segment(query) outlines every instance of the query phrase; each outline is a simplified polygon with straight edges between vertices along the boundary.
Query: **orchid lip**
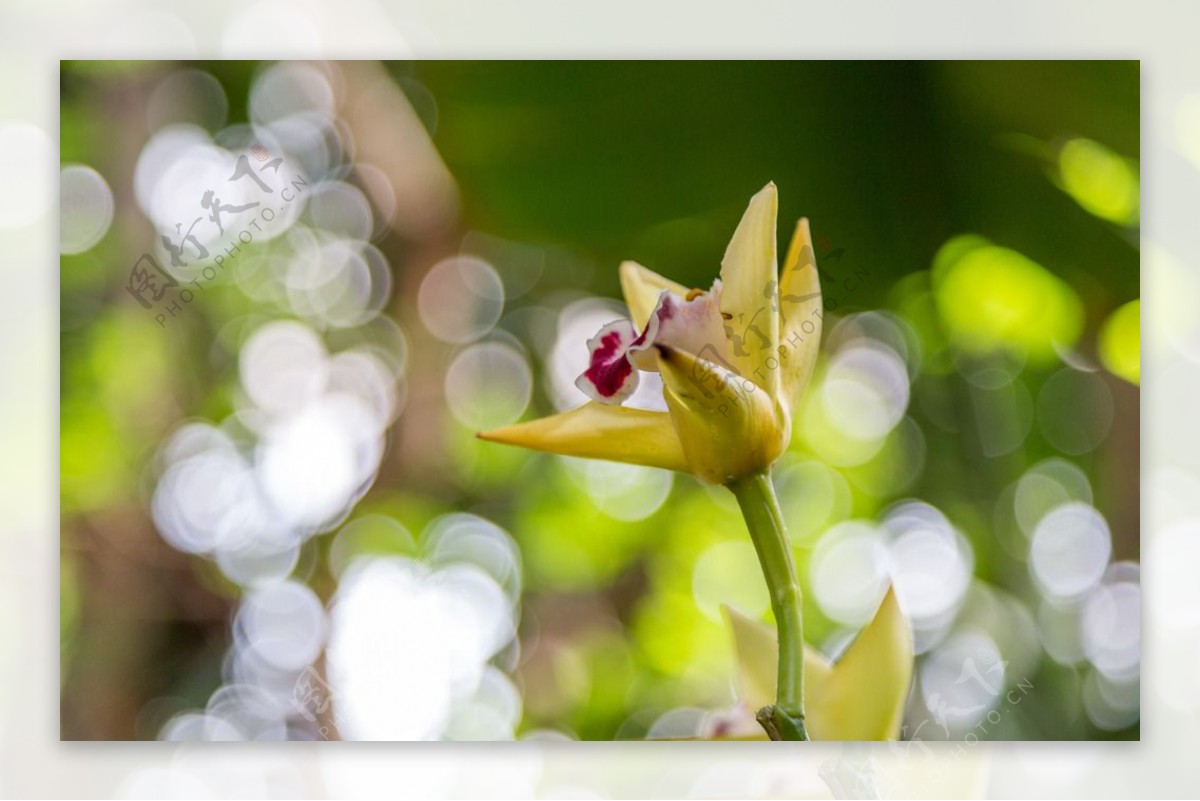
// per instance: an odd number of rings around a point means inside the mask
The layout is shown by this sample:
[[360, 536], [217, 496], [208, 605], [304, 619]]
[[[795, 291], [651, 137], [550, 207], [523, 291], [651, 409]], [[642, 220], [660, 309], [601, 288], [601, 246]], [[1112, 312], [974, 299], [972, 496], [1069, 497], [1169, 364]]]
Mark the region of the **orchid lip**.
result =
[[635, 329], [629, 320], [619, 320], [606, 324], [588, 343], [590, 356], [588, 369], [576, 379], [576, 385], [593, 399], [603, 403], [620, 404], [636, 390], [639, 380], [636, 370], [626, 355], [628, 350], [639, 338], [634, 337]]
[[608, 404], [620, 404], [632, 394], [638, 383], [638, 371], [658, 372], [655, 352], [662, 346], [697, 353], [724, 354], [728, 348], [724, 322], [720, 314], [719, 301], [721, 287], [719, 279], [709, 291], [691, 289], [684, 298], [669, 290], [663, 290], [643, 330], [634, 337], [635, 329], [631, 321], [621, 320], [607, 324], [588, 343], [590, 364], [575, 384], [591, 399]]

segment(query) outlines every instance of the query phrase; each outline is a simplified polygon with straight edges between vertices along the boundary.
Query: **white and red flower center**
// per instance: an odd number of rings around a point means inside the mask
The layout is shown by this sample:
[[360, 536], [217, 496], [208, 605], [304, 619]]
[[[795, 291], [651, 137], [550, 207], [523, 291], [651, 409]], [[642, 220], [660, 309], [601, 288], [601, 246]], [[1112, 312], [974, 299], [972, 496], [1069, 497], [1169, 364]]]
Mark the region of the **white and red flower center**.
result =
[[576, 380], [576, 385], [592, 399], [605, 404], [618, 405], [628, 398], [638, 387], [638, 370], [658, 371], [654, 348], [657, 344], [669, 346], [718, 363], [727, 362], [728, 339], [719, 307], [721, 285], [719, 279], [708, 292], [692, 291], [685, 299], [667, 290], [663, 291], [643, 331], [639, 334], [631, 321], [625, 319], [606, 324], [595, 336], [588, 340], [589, 366]]

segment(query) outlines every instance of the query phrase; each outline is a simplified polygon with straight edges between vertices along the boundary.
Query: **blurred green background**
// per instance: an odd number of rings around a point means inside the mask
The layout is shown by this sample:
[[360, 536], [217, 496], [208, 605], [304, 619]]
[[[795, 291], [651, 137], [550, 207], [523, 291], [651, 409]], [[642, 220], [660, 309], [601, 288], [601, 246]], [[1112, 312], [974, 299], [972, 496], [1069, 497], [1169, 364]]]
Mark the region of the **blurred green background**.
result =
[[[1137, 62], [459, 62], [302, 64], [219, 61], [62, 63], [62, 735], [65, 739], [560, 736], [594, 739], [703, 735], [717, 722], [739, 719], [731, 644], [719, 605], [769, 614], [752, 550], [732, 501], [687, 477], [538, 455], [476, 441], [473, 431], [569, 408], [586, 338], [620, 312], [616, 265], [630, 258], [690, 286], [708, 287], [748, 199], [771, 179], [779, 186], [781, 239], [801, 215], [812, 221], [826, 300], [824, 355], [777, 478], [805, 591], [807, 637], [832, 655], [864, 621], [891, 575], [917, 628], [918, 665], [905, 736], [926, 739], [1137, 739], [1138, 735], [1139, 563], [1138, 236], [1139, 70]], [[299, 216], [254, 243], [164, 326], [125, 291], [131, 266], [179, 221], [173, 196], [202, 166], [169, 172], [196, 147], [220, 161], [260, 142], [308, 179]], [[325, 481], [342, 451], [291, 429], [312, 376], [337, 388], [324, 357], [300, 358], [313, 341], [327, 354], [371, 354], [388, 369], [380, 420], [354, 430], [355, 469]], [[507, 601], [508, 631], [469, 653], [396, 610], [460, 564], [474, 565]], [[310, 716], [294, 702], [297, 676], [311, 663], [335, 703]], [[227, 460], [220, 469], [178, 469], [203, 449], [180, 433], [186, 423]], [[463, 675], [419, 656], [421, 648], [479, 664]], [[246, 349], [270, 325], [280, 351]], [[269, 500], [230, 523], [245, 494]], [[379, 397], [353, 375], [343, 396]], [[446, 701], [433, 712], [412, 700], [441, 693]]]

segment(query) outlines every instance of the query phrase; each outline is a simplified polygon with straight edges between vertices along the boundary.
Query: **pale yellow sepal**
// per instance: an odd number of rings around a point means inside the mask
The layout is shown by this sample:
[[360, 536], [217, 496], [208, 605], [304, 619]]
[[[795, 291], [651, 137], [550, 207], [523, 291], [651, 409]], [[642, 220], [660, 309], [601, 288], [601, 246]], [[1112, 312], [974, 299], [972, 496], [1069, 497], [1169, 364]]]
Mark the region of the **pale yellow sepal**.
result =
[[478, 434], [481, 439], [557, 454], [600, 459], [687, 472], [691, 469], [668, 413], [589, 402], [579, 408], [552, 416]]
[[[746, 709], [752, 712], [774, 703], [776, 694], [778, 647], [776, 630], [757, 620], [752, 619], [726, 605], [723, 609], [732, 629], [738, 658], [737, 672], [739, 700]], [[806, 643], [804, 651], [804, 682], [808, 693], [819, 692], [830, 676], [831, 664], [821, 653]]]
[[662, 291], [668, 290], [681, 297], [688, 295], [688, 289], [682, 285], [655, 272], [633, 261], [625, 261], [620, 265], [619, 274], [622, 293], [630, 310], [631, 318], [638, 332], [644, 329], [657, 303]]
[[[839, 660], [831, 665], [820, 655], [805, 645], [805, 685], [806, 725], [812, 739], [842, 741], [895, 740], [899, 738], [913, 671], [913, 648], [910, 627], [900, 611], [893, 590], [889, 588], [873, 619], [861, 632]], [[775, 696], [777, 650], [775, 630], [729, 610], [737, 651], [740, 688], [751, 711], [771, 703]]]
[[795, 409], [812, 376], [819, 350], [823, 313], [819, 273], [808, 220], [803, 217], [798, 223], [781, 270], [779, 291], [780, 313], [779, 366], [781, 382], [781, 391], [785, 406]]
[[752, 198], [725, 252], [720, 273], [722, 284], [721, 311], [726, 321], [726, 330], [737, 371], [757, 383], [773, 397], [778, 395], [779, 372], [769, 368], [768, 360], [774, 357], [779, 341], [779, 319], [777, 311], [777, 271], [776, 238], [777, 190], [773, 181]]
[[721, 366], [676, 349], [659, 347], [658, 363], [670, 416], [692, 472], [703, 481], [722, 485], [734, 479], [766, 468], [776, 460], [786, 445], [788, 432], [784, 421], [776, 414], [774, 402], [762, 388]]

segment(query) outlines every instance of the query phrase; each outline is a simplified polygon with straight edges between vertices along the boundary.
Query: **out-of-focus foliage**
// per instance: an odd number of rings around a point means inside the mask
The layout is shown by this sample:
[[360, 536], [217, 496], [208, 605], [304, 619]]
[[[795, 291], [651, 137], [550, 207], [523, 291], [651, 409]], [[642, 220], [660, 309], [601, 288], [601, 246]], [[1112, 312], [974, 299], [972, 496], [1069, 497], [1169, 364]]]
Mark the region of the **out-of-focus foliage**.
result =
[[[284, 64], [64, 62], [62, 67], [62, 731], [65, 738], [687, 737], [745, 718], [735, 692], [736, 658], [722, 606], [765, 620], [770, 609], [751, 544], [729, 493], [662, 471], [532, 454], [475, 440], [474, 432], [576, 406], [586, 338], [621, 315], [616, 265], [632, 258], [687, 285], [707, 286], [749, 196], [771, 179], [780, 187], [780, 231], [802, 215], [811, 219], [825, 298], [823, 353], [775, 478], [805, 593], [806, 637], [835, 658], [874, 612], [890, 581], [912, 626], [917, 665], [901, 733], [917, 740], [1135, 738], [1139, 735], [1139, 188], [1139, 76], [1136, 62], [526, 63]], [[209, 169], [228, 204], [258, 202], [278, 212], [210, 281], [200, 271], [176, 275], [195, 296], [175, 315], [141, 307], [126, 287], [143, 252], [171, 268], [159, 239], [206, 212], [181, 187]], [[243, 201], [223, 182], [256, 143], [283, 164]], [[279, 192], [304, 175], [289, 210]], [[235, 239], [254, 210], [226, 228]], [[210, 259], [231, 241], [212, 238]]]

